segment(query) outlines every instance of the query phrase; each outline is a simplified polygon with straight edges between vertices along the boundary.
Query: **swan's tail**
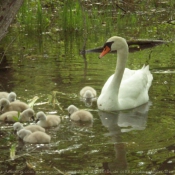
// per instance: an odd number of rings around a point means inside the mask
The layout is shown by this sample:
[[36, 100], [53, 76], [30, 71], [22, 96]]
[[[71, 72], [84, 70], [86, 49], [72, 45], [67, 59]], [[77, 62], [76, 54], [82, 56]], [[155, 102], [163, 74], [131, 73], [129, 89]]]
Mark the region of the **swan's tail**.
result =
[[146, 74], [148, 78], [147, 89], [149, 90], [150, 87], [152, 83], [153, 77], [153, 76], [150, 71], [149, 69], [149, 65], [146, 65], [148, 66], [143, 65], [142, 69]]

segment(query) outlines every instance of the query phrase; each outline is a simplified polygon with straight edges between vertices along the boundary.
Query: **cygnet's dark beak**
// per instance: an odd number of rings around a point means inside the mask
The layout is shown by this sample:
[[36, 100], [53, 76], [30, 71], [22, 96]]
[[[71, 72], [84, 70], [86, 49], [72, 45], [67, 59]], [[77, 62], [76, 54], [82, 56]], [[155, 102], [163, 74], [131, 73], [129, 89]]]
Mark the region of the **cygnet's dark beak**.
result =
[[35, 122], [36, 123], [40, 120], [38, 119], [36, 119]]
[[35, 118], [33, 115], [31, 118], [34, 122]]
[[13, 132], [16, 136], [17, 131], [18, 130], [14, 130]]
[[86, 107], [88, 107], [92, 106], [93, 98], [83, 98], [82, 101], [84, 102]]
[[0, 108], [0, 112], [2, 115], [3, 112], [3, 108], [5, 107], [1, 106]]

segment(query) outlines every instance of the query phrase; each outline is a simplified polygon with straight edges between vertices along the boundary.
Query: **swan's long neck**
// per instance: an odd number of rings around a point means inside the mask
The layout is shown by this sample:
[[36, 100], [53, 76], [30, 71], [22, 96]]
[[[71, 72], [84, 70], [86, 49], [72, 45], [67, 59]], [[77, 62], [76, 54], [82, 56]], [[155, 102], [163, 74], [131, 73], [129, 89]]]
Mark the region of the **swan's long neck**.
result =
[[126, 48], [122, 48], [122, 49], [117, 51], [117, 63], [116, 68], [113, 79], [111, 83], [112, 88], [115, 92], [118, 97], [118, 94], [121, 82], [125, 68], [127, 59], [128, 57], [128, 46], [124, 47]]

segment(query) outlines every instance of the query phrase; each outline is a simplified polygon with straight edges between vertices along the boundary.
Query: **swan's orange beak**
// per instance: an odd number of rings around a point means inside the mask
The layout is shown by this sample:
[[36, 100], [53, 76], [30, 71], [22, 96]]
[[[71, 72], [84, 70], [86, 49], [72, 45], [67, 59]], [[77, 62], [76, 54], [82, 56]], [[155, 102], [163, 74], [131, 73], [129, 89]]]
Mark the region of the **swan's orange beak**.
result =
[[99, 58], [101, 58], [109, 52], [111, 51], [109, 50], [111, 50], [109, 46], [105, 46], [103, 50], [99, 56]]

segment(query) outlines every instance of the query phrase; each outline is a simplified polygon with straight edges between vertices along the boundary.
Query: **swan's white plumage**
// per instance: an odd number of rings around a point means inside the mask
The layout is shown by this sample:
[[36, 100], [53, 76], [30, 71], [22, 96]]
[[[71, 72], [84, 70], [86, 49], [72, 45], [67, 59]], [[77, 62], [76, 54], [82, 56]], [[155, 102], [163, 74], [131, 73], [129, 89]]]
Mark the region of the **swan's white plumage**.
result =
[[[125, 68], [126, 62], [128, 55], [128, 46], [125, 39], [115, 36], [108, 39], [107, 43], [111, 43], [110, 47], [110, 51], [115, 50], [117, 50], [117, 64], [115, 73], [109, 77], [109, 78], [106, 82], [97, 101], [98, 107], [101, 110], [108, 111], [112, 111], [128, 109], [134, 108], [143, 104], [149, 101], [149, 98], [148, 91], [151, 85], [153, 77], [149, 70], [149, 66], [143, 66], [141, 69], [137, 70], [131, 70], [127, 68]], [[106, 53], [104, 55], [104, 53], [100, 55], [100, 57], [104, 56]]]

